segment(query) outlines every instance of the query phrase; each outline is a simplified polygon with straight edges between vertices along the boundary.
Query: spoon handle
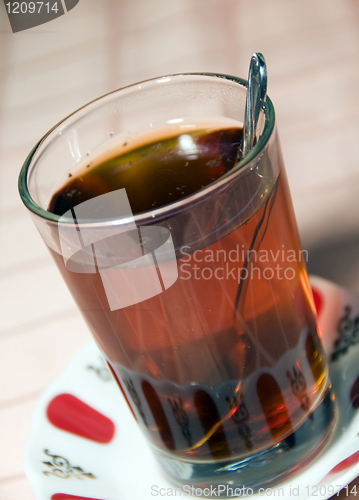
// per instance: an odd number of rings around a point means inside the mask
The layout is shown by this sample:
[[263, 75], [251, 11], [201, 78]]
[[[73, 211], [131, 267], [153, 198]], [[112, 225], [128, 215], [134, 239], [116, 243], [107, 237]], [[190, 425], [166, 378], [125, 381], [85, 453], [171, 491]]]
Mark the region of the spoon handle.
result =
[[267, 88], [267, 70], [265, 60], [261, 53], [254, 53], [251, 59], [249, 68], [248, 85], [245, 111], [244, 122], [243, 147], [243, 158], [247, 155], [254, 145], [256, 137], [256, 132], [260, 111], [263, 107], [265, 103]]

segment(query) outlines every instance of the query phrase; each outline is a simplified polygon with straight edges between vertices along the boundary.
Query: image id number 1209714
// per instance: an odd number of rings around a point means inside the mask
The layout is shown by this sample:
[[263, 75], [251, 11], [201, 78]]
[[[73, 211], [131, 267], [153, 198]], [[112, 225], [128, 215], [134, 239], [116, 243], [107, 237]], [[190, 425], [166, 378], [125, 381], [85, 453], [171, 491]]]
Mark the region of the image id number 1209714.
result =
[[27, 13], [32, 14], [37, 14], [43, 11], [47, 13], [53, 12], [58, 13], [59, 9], [57, 1], [53, 2], [39, 2], [41, 1], [33, 2], [25, 2], [11, 1], [5, 4], [8, 14], [23, 14]]
[[337, 484], [339, 485], [318, 485], [306, 486], [307, 494], [309, 496], [321, 498], [328, 498], [328, 495], [335, 495], [335, 491], [337, 497], [341, 491], [345, 492], [345, 496], [353, 495], [355, 497], [357, 496], [357, 492], [356, 485], [350, 487], [350, 485], [346, 485], [346, 486]]

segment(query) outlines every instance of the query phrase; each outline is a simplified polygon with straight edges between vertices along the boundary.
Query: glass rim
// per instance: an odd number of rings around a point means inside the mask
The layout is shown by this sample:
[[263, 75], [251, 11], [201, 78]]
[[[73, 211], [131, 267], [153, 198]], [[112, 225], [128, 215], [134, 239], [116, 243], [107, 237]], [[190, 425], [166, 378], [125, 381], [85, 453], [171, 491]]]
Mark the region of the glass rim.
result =
[[[263, 130], [257, 142], [246, 156], [229, 171], [214, 181], [197, 191], [181, 199], [160, 207], [133, 215], [136, 223], [148, 221], [152, 223], [169, 217], [172, 212], [182, 211], [187, 207], [199, 202], [209, 194], [228, 182], [240, 172], [242, 173], [247, 170], [260, 154], [269, 141], [275, 126], [275, 113], [273, 104], [267, 94], [264, 109], [264, 123]], [[67, 222], [65, 218], [41, 208], [31, 197], [28, 187], [28, 175], [34, 156], [42, 145], [48, 140], [50, 136], [66, 122], [77, 116], [80, 112], [95, 106], [107, 97], [121, 92], [128, 89], [134, 89], [140, 85], [157, 81], [168, 78], [174, 78], [203, 76], [218, 79], [223, 79], [232, 81], [243, 87], [248, 87], [248, 80], [226, 74], [202, 72], [170, 74], [137, 82], [105, 94], [87, 103], [65, 117], [47, 132], [32, 149], [24, 162], [20, 171], [18, 182], [18, 190], [23, 203], [32, 213], [50, 222], [59, 223], [61, 218], [61, 224]], [[128, 223], [127, 219], [121, 218], [109, 218], [109, 219], [81, 221], [81, 225], [94, 226], [114, 225]], [[69, 217], [68, 222], [74, 223]], [[51, 141], [47, 146], [51, 145]]]

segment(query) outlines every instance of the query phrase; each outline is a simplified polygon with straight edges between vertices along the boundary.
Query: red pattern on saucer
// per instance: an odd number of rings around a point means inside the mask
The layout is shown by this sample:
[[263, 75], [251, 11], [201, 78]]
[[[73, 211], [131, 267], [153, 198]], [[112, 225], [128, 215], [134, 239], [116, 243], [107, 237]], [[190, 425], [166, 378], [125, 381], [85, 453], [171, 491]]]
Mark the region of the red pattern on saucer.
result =
[[51, 400], [47, 408], [47, 417], [54, 426], [63, 430], [94, 441], [101, 443], [109, 443], [113, 438], [115, 431], [115, 426], [113, 422], [104, 415], [71, 394], [60, 394]]
[[340, 473], [349, 468], [355, 465], [359, 462], [359, 451], [358, 451], [341, 462], [334, 467], [330, 472], [330, 474], [339, 473]]
[[312, 291], [314, 302], [316, 309], [318, 316], [323, 306], [323, 297], [322, 295], [316, 288], [312, 287]]
[[62, 493], [57, 493], [51, 496], [51, 500], [102, 500], [100, 499], [96, 499], [88, 497], [78, 496], [70, 495]]

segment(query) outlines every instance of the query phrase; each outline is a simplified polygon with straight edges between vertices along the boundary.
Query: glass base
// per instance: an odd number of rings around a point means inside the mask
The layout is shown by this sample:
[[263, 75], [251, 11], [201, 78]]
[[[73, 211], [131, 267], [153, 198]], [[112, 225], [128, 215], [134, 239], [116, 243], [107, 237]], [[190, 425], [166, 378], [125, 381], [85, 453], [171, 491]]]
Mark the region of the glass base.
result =
[[329, 387], [323, 397], [322, 401], [302, 426], [289, 436], [270, 448], [258, 454], [236, 460], [216, 462], [196, 463], [174, 458], [157, 450], [154, 450], [156, 457], [165, 471], [167, 477], [186, 492], [190, 492], [192, 488], [209, 488], [216, 491], [216, 496], [229, 497], [252, 494], [262, 487], [271, 487], [289, 478], [309, 464], [319, 453], [327, 442], [334, 427], [337, 413], [334, 395]]

